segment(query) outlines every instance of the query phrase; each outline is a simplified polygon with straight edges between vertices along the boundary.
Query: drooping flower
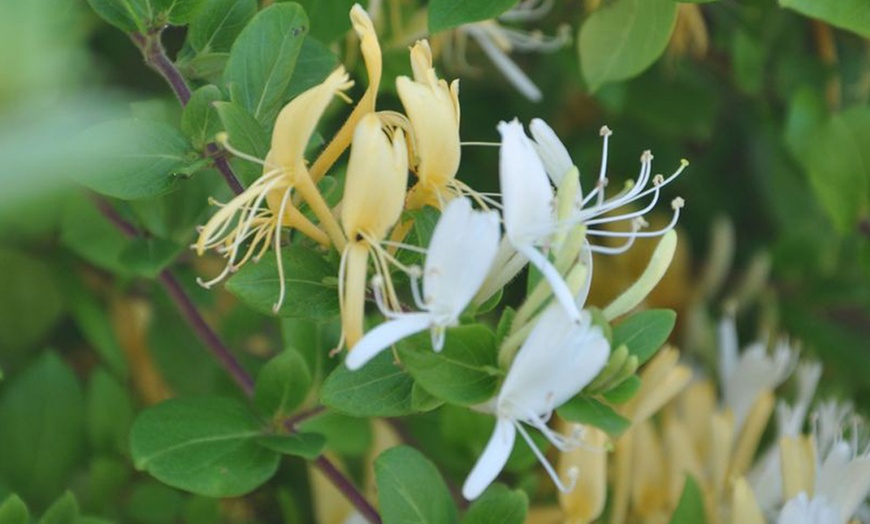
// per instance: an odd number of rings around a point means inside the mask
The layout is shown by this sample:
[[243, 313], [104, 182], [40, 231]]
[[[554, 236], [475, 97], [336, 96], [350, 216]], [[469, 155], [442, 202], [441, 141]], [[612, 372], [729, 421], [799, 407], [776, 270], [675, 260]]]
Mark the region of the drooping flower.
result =
[[505, 465], [513, 447], [517, 431], [523, 437], [561, 491], [567, 491], [571, 488], [563, 483], [550, 463], [534, 443], [523, 425], [527, 424], [537, 429], [555, 446], [561, 450], [571, 449], [581, 443], [577, 437], [560, 435], [546, 425], [553, 411], [583, 389], [604, 367], [610, 355], [610, 347], [600, 328], [592, 325], [590, 313], [584, 311], [577, 322], [573, 321], [558, 304], [552, 304], [540, 315], [534, 328], [514, 359], [497, 396], [482, 408], [495, 414], [496, 424], [491, 438], [463, 485], [463, 496], [468, 499], [476, 499], [498, 475]]
[[355, 131], [348, 164], [341, 214], [341, 224], [349, 241], [342, 255], [339, 279], [339, 292], [343, 331], [346, 343], [351, 349], [362, 335], [363, 328], [365, 292], [367, 277], [369, 251], [373, 252], [376, 272], [392, 286], [389, 274], [387, 254], [379, 245], [400, 217], [404, 201], [408, 175], [407, 148], [403, 131], [399, 129], [384, 129], [380, 119], [375, 113], [368, 113], [362, 117]]
[[374, 288], [377, 301], [388, 320], [368, 332], [354, 347], [345, 361], [348, 368], [358, 369], [379, 353], [401, 339], [426, 329], [431, 329], [433, 350], [442, 350], [446, 328], [457, 324], [460, 315], [470, 302], [492, 265], [499, 243], [499, 225], [497, 213], [490, 211], [474, 211], [469, 200], [457, 197], [447, 205], [433, 232], [422, 275], [423, 285], [422, 293], [417, 289], [417, 278], [412, 273], [412, 290], [419, 312], [405, 313], [392, 311], [384, 301], [377, 282]]
[[460, 119], [459, 90], [459, 80], [454, 80], [449, 84], [443, 79], [438, 78], [433, 67], [431, 50], [426, 40], [420, 40], [412, 47], [410, 53], [413, 79], [400, 75], [396, 80], [396, 87], [413, 131], [413, 169], [419, 180], [409, 192], [407, 205], [408, 209], [417, 209], [427, 205], [440, 208], [456, 194], [461, 194], [464, 185], [455, 180], [460, 161], [459, 123]]
[[[325, 246], [331, 242], [341, 249], [345, 243], [337, 222], [308, 174], [304, 152], [320, 118], [333, 98], [341, 95], [353, 85], [343, 67], [339, 67], [322, 82], [299, 95], [283, 108], [276, 119], [272, 137], [272, 147], [265, 160], [251, 158], [240, 152], [232, 152], [264, 165], [264, 174], [242, 193], [226, 204], [201, 228], [195, 247], [199, 255], [214, 247], [228, 260], [222, 273], [210, 281], [200, 283], [206, 287], [213, 285], [251, 259], [258, 260], [272, 245], [277, 259], [280, 287], [279, 297], [274, 307], [278, 309], [284, 298], [285, 284], [279, 249], [281, 227], [293, 227]], [[293, 191], [298, 191], [320, 221], [323, 230], [305, 217], [293, 204], [291, 198]], [[243, 244], [250, 239], [250, 243], [245, 249]]]

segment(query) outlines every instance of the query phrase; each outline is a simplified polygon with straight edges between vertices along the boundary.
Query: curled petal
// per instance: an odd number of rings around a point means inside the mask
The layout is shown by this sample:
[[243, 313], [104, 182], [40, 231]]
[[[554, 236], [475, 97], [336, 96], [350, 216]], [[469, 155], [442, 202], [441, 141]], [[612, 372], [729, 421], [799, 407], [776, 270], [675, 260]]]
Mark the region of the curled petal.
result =
[[364, 335], [349, 353], [345, 361], [346, 366], [353, 371], [360, 368], [377, 355], [398, 341], [411, 335], [425, 330], [430, 326], [431, 318], [428, 313], [412, 313], [384, 322]]
[[463, 485], [462, 494], [467, 500], [473, 500], [480, 496], [483, 492], [495, 479], [504, 467], [509, 457], [513, 447], [516, 435], [516, 429], [512, 421], [508, 419], [498, 418], [493, 433], [487, 445]]

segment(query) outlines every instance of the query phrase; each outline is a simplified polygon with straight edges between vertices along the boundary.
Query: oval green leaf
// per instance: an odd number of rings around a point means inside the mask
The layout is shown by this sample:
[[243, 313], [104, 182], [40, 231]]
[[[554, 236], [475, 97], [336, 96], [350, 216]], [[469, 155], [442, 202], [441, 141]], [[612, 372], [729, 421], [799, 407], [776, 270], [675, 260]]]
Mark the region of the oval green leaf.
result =
[[616, 0], [604, 4], [585, 21], [580, 29], [578, 41], [581, 69], [591, 93], [597, 90], [604, 84], [629, 79], [643, 72], [664, 52], [676, 22], [677, 4], [671, 0]]
[[287, 349], [269, 361], [258, 374], [255, 385], [254, 402], [258, 409], [270, 417], [283, 417], [290, 413], [304, 401], [311, 384], [311, 374], [306, 363], [300, 354], [292, 349]]
[[865, 0], [779, 0], [780, 6], [792, 9], [806, 16], [819, 19], [830, 24], [853, 32], [866, 38], [870, 38], [870, 3]]
[[462, 520], [462, 524], [524, 524], [528, 509], [528, 496], [522, 490], [511, 490], [501, 484], [496, 483], [490, 486], [479, 499], [473, 503]]
[[407, 415], [415, 412], [412, 403], [412, 389], [414, 381], [402, 368], [395, 364], [392, 352], [385, 351], [357, 371], [350, 371], [344, 364], [335, 369], [326, 379], [321, 390], [321, 401], [327, 406], [338, 411], [359, 417], [393, 417]]
[[146, 471], [165, 484], [190, 492], [211, 497], [232, 497], [248, 493], [267, 481], [276, 471], [280, 455], [259, 445], [256, 441], [263, 435], [260, 424], [247, 407], [235, 400], [212, 397], [169, 400], [143, 411], [136, 420], [131, 432], [131, 452], [135, 468]]
[[641, 365], [651, 358], [666, 342], [675, 325], [676, 314], [673, 310], [659, 309], [653, 309], [639, 312], [625, 319], [613, 328], [613, 338], [612, 347], [617, 348], [624, 344], [628, 349], [630, 354], [638, 357], [638, 365]]
[[618, 414], [607, 404], [592, 398], [581, 396], [576, 396], [558, 409], [558, 414], [567, 421], [591, 425], [599, 428], [616, 438], [620, 435], [630, 426], [630, 421]]
[[246, 25], [255, 16], [257, 9], [257, 0], [207, 0], [200, 12], [192, 19], [188, 28], [187, 43], [199, 54], [228, 52], [236, 38]]
[[378, 491], [379, 507], [384, 523], [445, 524], [450, 524], [458, 521], [457, 511], [447, 488], [436, 467], [418, 451], [406, 446], [399, 446], [383, 452], [375, 461], [375, 474]]

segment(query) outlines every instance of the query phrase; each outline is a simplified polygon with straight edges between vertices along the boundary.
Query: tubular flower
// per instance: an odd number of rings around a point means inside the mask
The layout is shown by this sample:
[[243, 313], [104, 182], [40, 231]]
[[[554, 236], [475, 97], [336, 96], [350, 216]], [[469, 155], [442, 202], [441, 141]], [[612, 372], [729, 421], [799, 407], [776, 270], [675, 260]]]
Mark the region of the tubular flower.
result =
[[440, 351], [443, 346], [446, 328], [458, 324], [459, 316], [468, 305], [489, 271], [497, 252], [500, 233], [497, 213], [489, 211], [483, 212], [474, 211], [469, 200], [460, 198], [454, 200], [446, 207], [433, 232], [422, 276], [423, 282], [422, 295], [417, 289], [417, 277], [412, 273], [412, 292], [420, 312], [414, 313], [392, 312], [384, 302], [379, 283], [374, 285], [376, 299], [383, 313], [389, 320], [370, 331], [359, 341], [345, 361], [347, 367], [353, 370], [359, 368], [379, 353], [401, 339], [430, 327], [432, 334], [432, 343], [434, 351]]
[[432, 64], [432, 53], [427, 41], [421, 40], [412, 47], [410, 51], [413, 80], [405, 76], [398, 77], [396, 81], [397, 90], [413, 131], [414, 170], [419, 180], [410, 192], [407, 205], [408, 209], [417, 209], [427, 205], [439, 208], [455, 193], [469, 193], [470, 189], [454, 179], [460, 163], [459, 123], [460, 119], [459, 92], [459, 81], [455, 80], [448, 86], [446, 81], [437, 77]]
[[[310, 177], [304, 156], [305, 148], [320, 118], [335, 95], [340, 96], [353, 85], [343, 67], [339, 67], [320, 84], [302, 93], [284, 107], [277, 117], [272, 137], [271, 149], [265, 160], [252, 158], [227, 146], [234, 154], [262, 164], [264, 168], [263, 175], [242, 193], [226, 204], [201, 228], [195, 248], [200, 256], [208, 249], [215, 248], [228, 260], [225, 269], [216, 278], [200, 284], [208, 287], [221, 280], [250, 259], [259, 260], [272, 244], [277, 258], [281, 291], [275, 309], [283, 302], [285, 287], [279, 250], [281, 226], [295, 228], [323, 245], [334, 244], [340, 249], [344, 246], [344, 238], [337, 222]], [[289, 198], [296, 189], [321, 222], [322, 230], [302, 215]], [[253, 239], [245, 250], [242, 245], [249, 239]]]
[[563, 484], [555, 470], [532, 440], [523, 424], [528, 424], [539, 430], [554, 446], [563, 451], [577, 447], [581, 442], [577, 435], [567, 437], [554, 431], [545, 424], [554, 410], [582, 390], [604, 367], [610, 355], [610, 347], [600, 328], [592, 325], [590, 313], [583, 311], [578, 323], [570, 319], [558, 305], [554, 304], [545, 309], [512, 363], [498, 395], [484, 408], [497, 416], [493, 434], [483, 452], [464, 483], [462, 491], [465, 498], [475, 499], [494, 481], [504, 466], [511, 452], [517, 432], [524, 438], [560, 490], [564, 492], [570, 491], [577, 474], [576, 470], [570, 471], [571, 485]]
[[371, 19], [365, 9], [356, 3], [350, 11], [350, 18], [352, 26], [360, 41], [360, 50], [364, 60], [368, 78], [368, 86], [365, 92], [345, 122], [330, 142], [324, 149], [312, 165], [310, 170], [312, 179], [317, 182], [321, 179], [350, 144], [354, 132], [360, 119], [366, 114], [374, 112], [376, 107], [376, 100], [382, 74], [382, 55], [376, 32]]
[[560, 27], [559, 32], [556, 36], [547, 36], [538, 31], [528, 32], [504, 26], [502, 22], [525, 22], [534, 21], [546, 16], [553, 6], [553, 0], [522, 0], [513, 8], [495, 19], [460, 26], [456, 31], [455, 43], [448, 41], [449, 48], [446, 53], [446, 58], [460, 66], [469, 68], [464, 56], [468, 37], [475, 41], [514, 88], [531, 101], [537, 102], [541, 100], [542, 94], [540, 90], [508, 55], [513, 51], [546, 53], [559, 50], [570, 41], [568, 25]]
[[348, 165], [341, 216], [341, 224], [349, 241], [342, 255], [339, 279], [339, 293], [342, 315], [342, 326], [348, 347], [352, 347], [362, 337], [368, 253], [373, 252], [376, 272], [386, 283], [389, 295], [395, 305], [394, 294], [389, 274], [388, 260], [396, 261], [379, 245], [399, 218], [403, 207], [408, 173], [407, 148], [403, 132], [399, 129], [392, 130], [392, 138], [386, 133], [377, 115], [369, 113], [361, 119], [355, 131]]

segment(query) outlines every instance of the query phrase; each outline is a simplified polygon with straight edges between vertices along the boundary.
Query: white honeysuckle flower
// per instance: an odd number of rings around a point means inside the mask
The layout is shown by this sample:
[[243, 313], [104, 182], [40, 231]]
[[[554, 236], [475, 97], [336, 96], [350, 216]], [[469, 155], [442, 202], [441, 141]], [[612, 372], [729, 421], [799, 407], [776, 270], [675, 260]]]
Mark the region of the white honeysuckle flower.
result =
[[497, 396], [481, 409], [494, 413], [497, 422], [489, 442], [464, 483], [462, 491], [464, 498], [471, 500], [477, 498], [495, 479], [504, 467], [512, 450], [517, 432], [524, 438], [557, 486], [563, 492], [570, 491], [572, 482], [566, 486], [541, 451], [537, 448], [523, 424], [527, 424], [539, 430], [554, 446], [563, 451], [582, 445], [578, 435], [562, 436], [547, 426], [547, 422], [555, 409], [580, 392], [604, 367], [610, 355], [610, 347], [600, 328], [592, 325], [590, 313], [583, 311], [579, 323], [573, 322], [557, 304], [551, 304], [540, 316], [536, 324], [514, 359]]
[[457, 49], [459, 56], [453, 60], [463, 65], [467, 64], [463, 55], [465, 47], [465, 39], [470, 36], [480, 47], [510, 83], [524, 96], [532, 101], [537, 102], [542, 99], [542, 92], [510, 57], [509, 53], [514, 51], [547, 53], [556, 51], [564, 47], [570, 40], [570, 28], [566, 25], [561, 26], [556, 36], [548, 36], [538, 31], [530, 32], [504, 26], [500, 22], [527, 22], [537, 20], [548, 14], [554, 4], [553, 0], [523, 0], [510, 10], [495, 19], [464, 25], [457, 28]]
[[580, 312], [572, 292], [562, 276], [556, 268], [537, 247], [547, 245], [557, 226], [555, 210], [555, 196], [544, 166], [531, 141], [526, 135], [520, 122], [515, 119], [510, 122], [502, 122], [497, 126], [502, 138], [500, 150], [500, 181], [502, 194], [503, 218], [506, 236], [513, 247], [533, 264], [547, 280], [555, 296], [570, 318], [575, 322], [579, 320]]
[[486, 277], [497, 253], [500, 237], [498, 214], [493, 211], [474, 211], [468, 198], [456, 198], [447, 205], [433, 232], [422, 274], [422, 294], [417, 288], [417, 276], [412, 274], [412, 292], [420, 312], [408, 313], [390, 311], [384, 302], [378, 283], [373, 286], [378, 305], [388, 320], [365, 334], [351, 350], [345, 361], [348, 368], [353, 370], [358, 369], [382, 351], [401, 339], [429, 328], [432, 332], [433, 350], [442, 350], [446, 327], [457, 325], [460, 314], [466, 308]]
[[837, 508], [831, 505], [829, 501], [820, 496], [810, 499], [805, 492], [801, 492], [798, 496], [787, 502], [781, 511], [777, 520], [777, 524], [844, 524], [844, 520], [840, 519], [840, 514]]
[[765, 391], [772, 391], [786, 379], [796, 367], [798, 354], [785, 340], [778, 340], [772, 354], [768, 354], [766, 342], [757, 341], [749, 346], [741, 353], [738, 352], [736, 326], [733, 317], [725, 316], [721, 321], [719, 327], [719, 363], [720, 381], [725, 405], [731, 409], [734, 416], [734, 424], [735, 432], [739, 432], [746, 417], [761, 394]]
[[560, 187], [566, 175], [574, 166], [567, 149], [550, 126], [540, 118], [534, 118], [528, 127], [532, 135], [534, 146], [545, 167], [547, 173], [555, 186]]

